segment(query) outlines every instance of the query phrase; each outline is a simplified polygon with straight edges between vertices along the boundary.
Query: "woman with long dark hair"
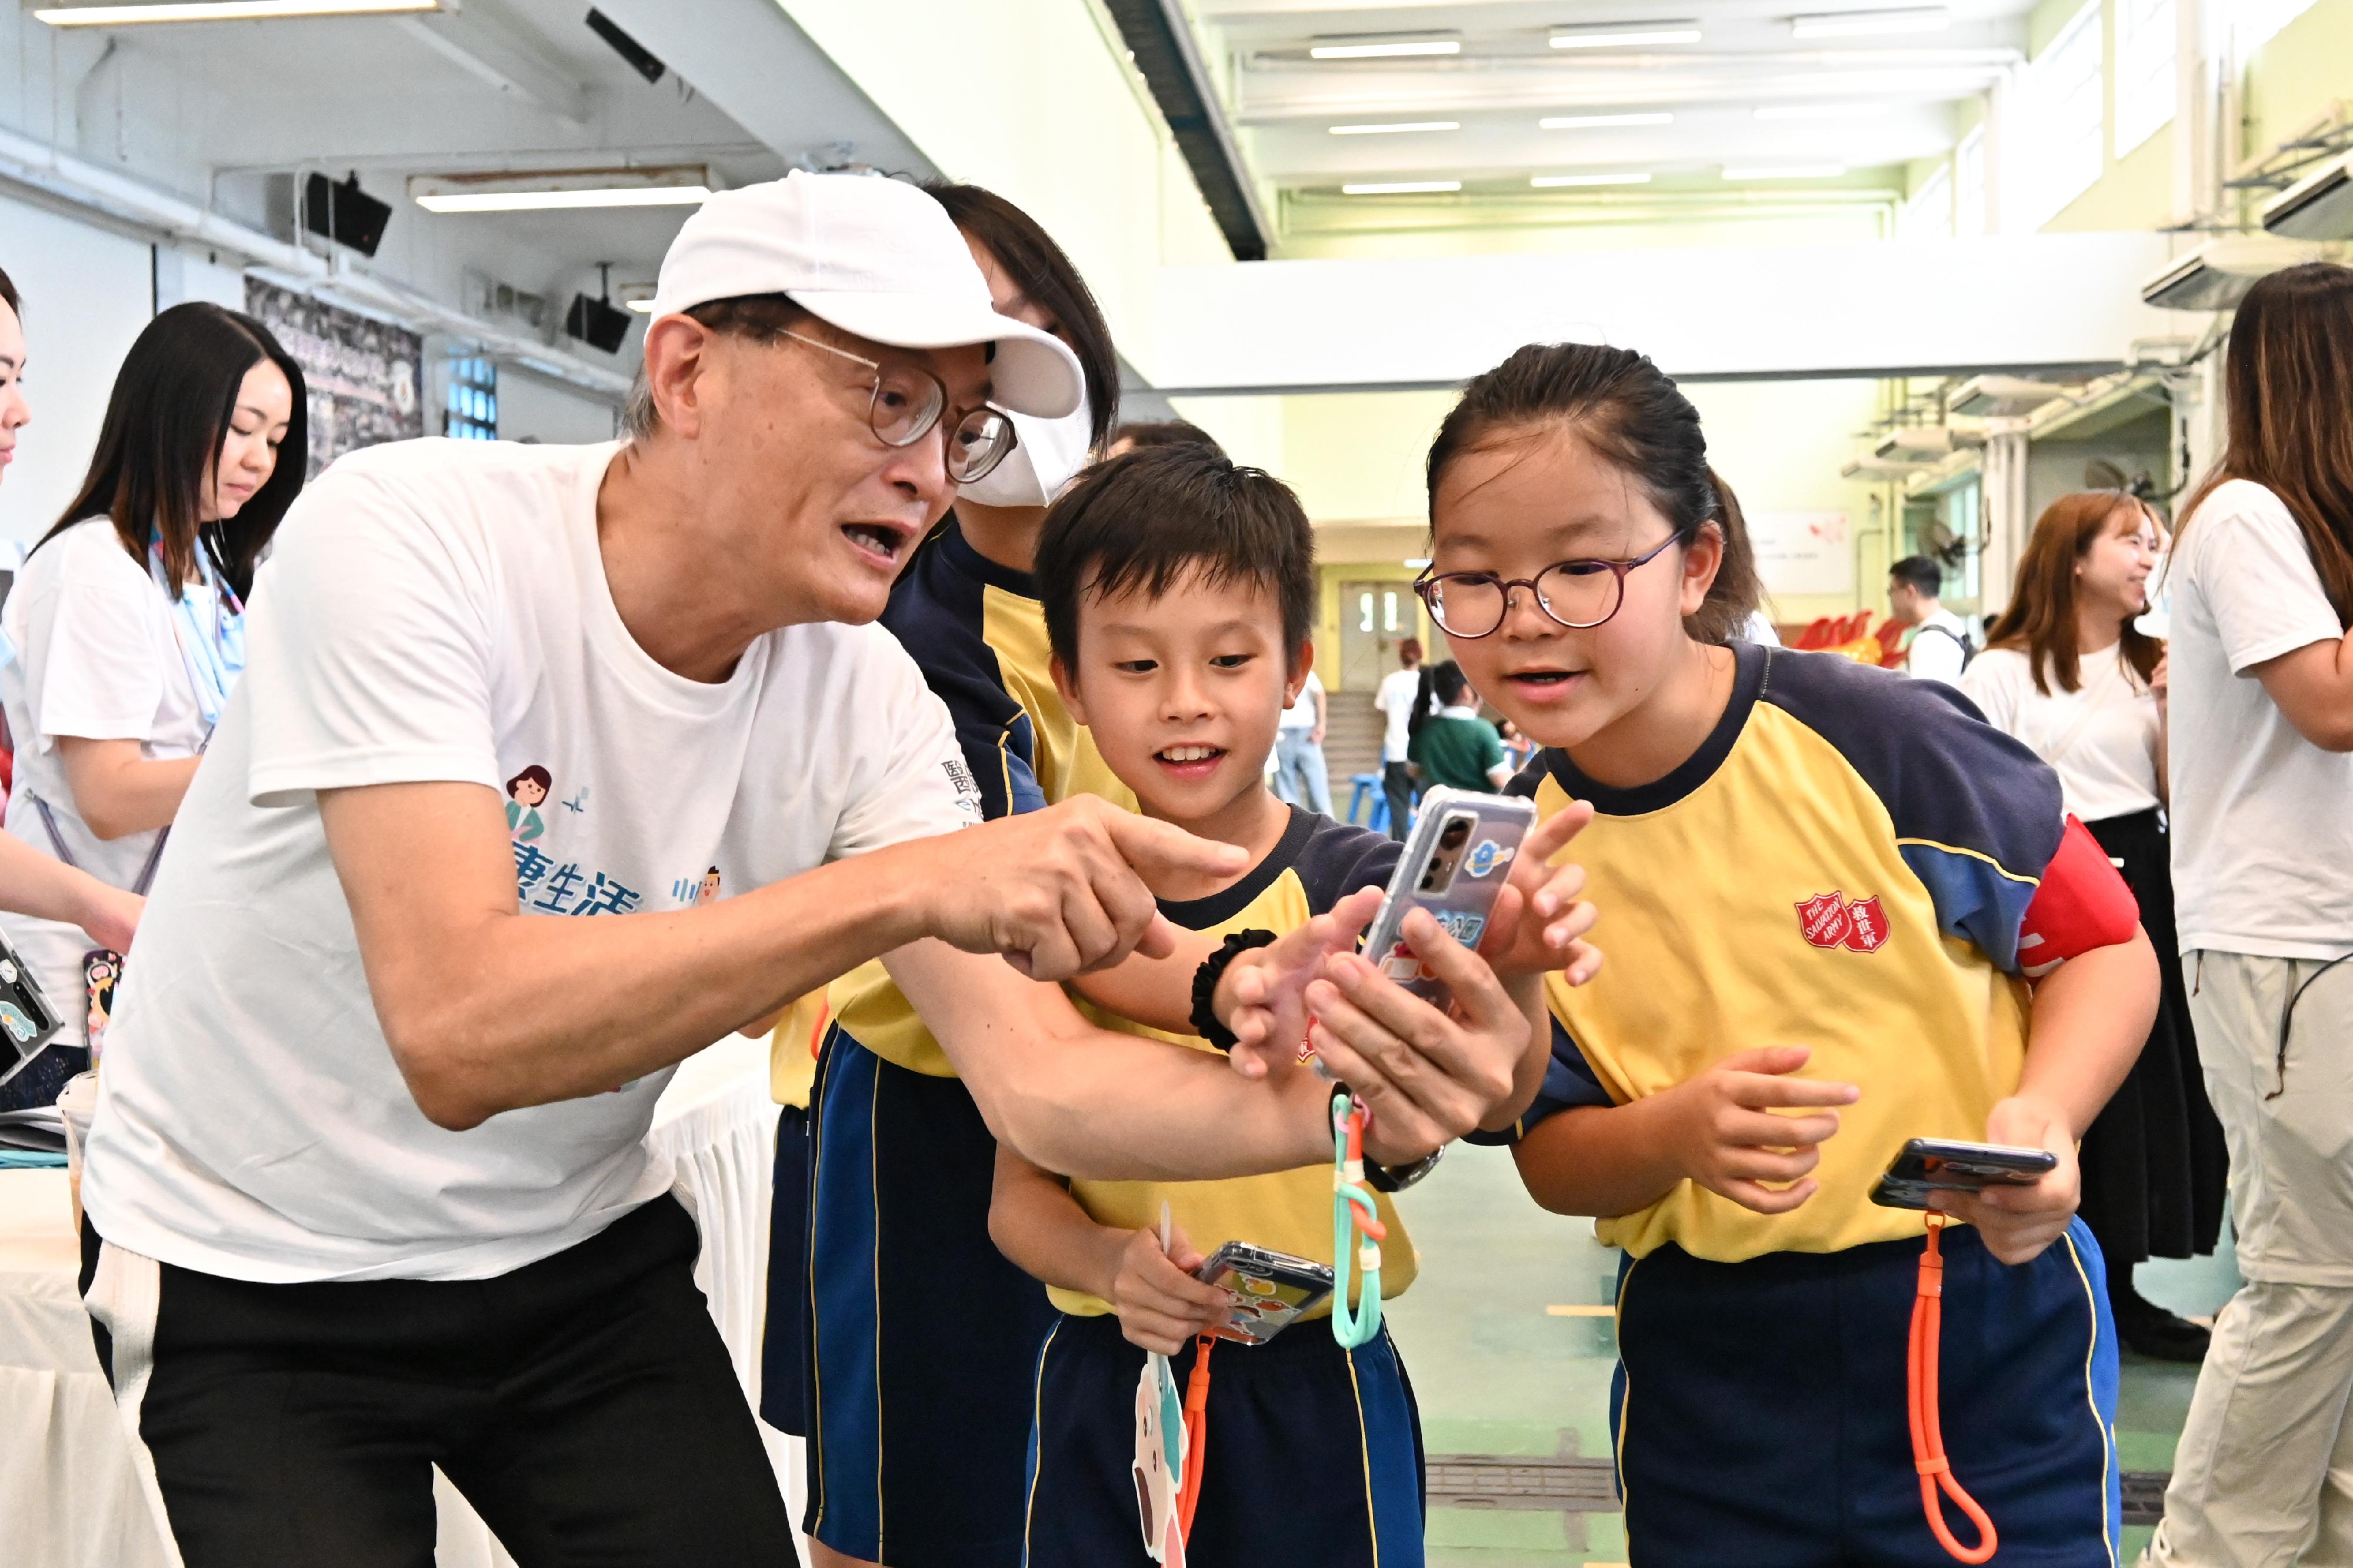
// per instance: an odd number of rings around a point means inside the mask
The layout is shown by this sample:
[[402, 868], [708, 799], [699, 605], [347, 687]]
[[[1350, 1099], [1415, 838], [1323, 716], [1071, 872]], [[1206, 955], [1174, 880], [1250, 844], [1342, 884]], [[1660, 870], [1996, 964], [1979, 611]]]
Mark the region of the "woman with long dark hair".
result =
[[[132, 344], [111, 393], [91, 465], [78, 496], [27, 556], [0, 619], [19, 657], [0, 669], [0, 696], [17, 750], [5, 826], [10, 836], [115, 888], [142, 893], [206, 742], [243, 664], [242, 607], [257, 560], [304, 480], [307, 454], [305, 390], [299, 367], [258, 321], [211, 303], [187, 303], [159, 314]], [[12, 921], [11, 934], [79, 1040], [87, 1002], [82, 962], [90, 945], [80, 931], [55, 921]]]
[[[2144, 502], [2109, 490], [2072, 494], [2054, 502], [2039, 520], [2020, 564], [2012, 597], [1959, 683], [1992, 724], [2022, 741], [2058, 773], [2067, 810], [2083, 821], [2133, 888], [2144, 927], [2161, 956], [2178, 951], [2165, 800], [2166, 669], [2162, 645], [2137, 627], [2160, 548], [2160, 526]], [[2151, 1257], [2185, 1258], [2212, 1252], [2219, 1236], [2228, 1162], [2222, 1135], [2200, 1079], [2188, 994], [2177, 966], [2167, 963], [2158, 1015], [2131, 1075], [2086, 1131], [2080, 1148], [2082, 1216], [2107, 1259], [2109, 1297], [2122, 1343], [2154, 1359], [2199, 1362], [2208, 1348], [2209, 1331], [2142, 1298], [2133, 1286], [2134, 1266]]]
[[2164, 1568], [2353, 1559], [2353, 1517], [2341, 1481], [2353, 1444], [2353, 429], [2343, 392], [2353, 381], [2353, 268], [2310, 263], [2262, 279], [2236, 310], [2223, 367], [2227, 445], [2184, 513], [2171, 564], [2171, 804], [2180, 954], [2207, 1085], [2228, 1141], [2232, 1207], [2242, 1288], [2221, 1310], [2187, 1420], [2151, 1560]]

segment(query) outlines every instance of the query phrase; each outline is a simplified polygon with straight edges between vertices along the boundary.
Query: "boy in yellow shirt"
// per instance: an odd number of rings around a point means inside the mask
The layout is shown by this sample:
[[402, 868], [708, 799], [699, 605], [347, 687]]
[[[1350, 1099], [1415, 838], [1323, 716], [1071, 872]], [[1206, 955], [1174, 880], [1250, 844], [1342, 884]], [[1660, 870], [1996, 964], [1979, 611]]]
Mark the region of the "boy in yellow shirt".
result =
[[[1145, 813], [1253, 852], [1254, 866], [1236, 880], [1155, 887], [1162, 913], [1178, 926], [1214, 936], [1293, 931], [1357, 889], [1387, 884], [1402, 846], [1384, 837], [1282, 804], [1263, 784], [1280, 715], [1306, 677], [1315, 584], [1309, 521], [1286, 486], [1205, 448], [1166, 447], [1134, 453], [1099, 468], [1058, 505], [1039, 551], [1040, 589], [1061, 693]], [[1190, 1376], [1196, 1336], [1225, 1321], [1226, 1292], [1192, 1277], [1207, 1254], [1230, 1239], [1331, 1265], [1334, 1188], [1328, 1165], [1215, 1183], [1066, 1182], [1000, 1147], [989, 1229], [1007, 1257], [1045, 1283], [1060, 1314], [1040, 1352], [1029, 1480], [1027, 1559], [1030, 1568], [1146, 1568], [1141, 1510], [1132, 1471], [1135, 1390], [1147, 1349], [1172, 1355], [1180, 1386]], [[1205, 1464], [1187, 1556], [1194, 1562], [1293, 1561], [1331, 1568], [1414, 1568], [1422, 1562], [1421, 1447], [1411, 1389], [1387, 1331], [1354, 1352], [1340, 1348], [1319, 1310], [1260, 1346], [1231, 1345], [1213, 1359]], [[1456, 1026], [1481, 1027], [1482, 1013], [1542, 1016], [1535, 975], [1463, 997]], [[1383, 1292], [1394, 1298], [1412, 1283], [1417, 1259], [1386, 1194]], [[1164, 1203], [1176, 1222], [1171, 1247], [1159, 1245]], [[1540, 1074], [1547, 1029], [1529, 1053]]]

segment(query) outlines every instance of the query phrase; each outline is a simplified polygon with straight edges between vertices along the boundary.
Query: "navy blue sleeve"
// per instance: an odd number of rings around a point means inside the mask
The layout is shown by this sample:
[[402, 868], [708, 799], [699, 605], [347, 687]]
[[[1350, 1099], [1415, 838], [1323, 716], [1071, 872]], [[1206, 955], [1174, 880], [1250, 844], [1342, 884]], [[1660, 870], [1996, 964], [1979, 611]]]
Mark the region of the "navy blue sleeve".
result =
[[1544, 1120], [1566, 1110], [1584, 1107], [1609, 1107], [1614, 1102], [1557, 1016], [1551, 1019], [1551, 1048], [1546, 1074], [1535, 1100], [1512, 1127], [1499, 1132], [1473, 1131], [1466, 1142], [1504, 1147], [1517, 1142]]
[[2061, 787], [2053, 771], [2022, 743], [1989, 725], [1968, 698], [1942, 682], [1907, 678], [1835, 656], [1773, 649], [1759, 700], [1778, 706], [1822, 737], [1864, 780], [1888, 813], [1898, 852], [1931, 895], [1944, 932], [1972, 942], [2006, 973], [2019, 973], [2021, 930], [2044, 870], [2058, 850], [2065, 822]]
[[1387, 888], [1404, 846], [1382, 834], [1324, 817], [1319, 821], [1293, 864], [1313, 913], [1323, 913], [1345, 896], [1366, 887]]

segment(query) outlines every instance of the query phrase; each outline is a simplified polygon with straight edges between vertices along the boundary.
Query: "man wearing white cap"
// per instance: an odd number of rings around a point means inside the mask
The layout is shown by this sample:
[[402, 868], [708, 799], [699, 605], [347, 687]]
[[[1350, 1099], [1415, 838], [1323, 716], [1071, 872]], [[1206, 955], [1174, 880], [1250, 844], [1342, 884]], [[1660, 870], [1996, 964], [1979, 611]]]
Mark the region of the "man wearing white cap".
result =
[[[414, 1567], [432, 1555], [431, 1466], [447, 1472], [522, 1563], [789, 1563], [791, 1526], [725, 1352], [691, 1279], [698, 1237], [642, 1139], [675, 1062], [873, 955], [888, 960], [1001, 1133], [1046, 1163], [1100, 1175], [1216, 1175], [1304, 1164], [1330, 1147], [1317, 1090], [1250, 1082], [1194, 1052], [1109, 1047], [1046, 981], [1167, 944], [1134, 865], [1230, 874], [1229, 852], [1087, 801], [969, 829], [971, 783], [943, 709], [875, 616], [916, 540], [1008, 444], [1001, 406], [1053, 417], [1077, 403], [1077, 367], [1049, 335], [997, 314], [963, 241], [928, 196], [880, 178], [802, 175], [716, 197], [686, 225], [663, 267], [631, 442], [581, 449], [418, 441], [347, 457], [305, 493], [253, 598], [248, 670], [176, 822], [116, 1012], [85, 1169], [84, 1291], [116, 1391], [186, 1563]], [[1493, 1018], [1410, 1047], [1356, 1026], [1325, 1056], [1370, 1101], [1392, 1161], [1460, 1134], [1504, 1099], [1523, 1036]], [[1220, 1016], [1261, 1036], [1274, 1025], [1270, 958], [1219, 987]], [[1457, 950], [1450, 961], [1474, 1019], [1493, 977]]]

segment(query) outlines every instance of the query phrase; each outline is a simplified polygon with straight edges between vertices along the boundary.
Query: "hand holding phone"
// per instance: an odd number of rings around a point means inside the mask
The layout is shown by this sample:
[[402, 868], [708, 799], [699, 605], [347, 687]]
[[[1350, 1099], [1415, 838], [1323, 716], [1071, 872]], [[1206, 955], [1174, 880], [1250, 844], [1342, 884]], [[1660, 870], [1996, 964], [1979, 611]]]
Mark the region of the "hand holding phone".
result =
[[1196, 1279], [1226, 1293], [1228, 1314], [1224, 1324], [1213, 1331], [1219, 1338], [1251, 1345], [1264, 1343], [1328, 1299], [1335, 1289], [1335, 1272], [1331, 1268], [1287, 1254], [1240, 1242], [1229, 1242], [1219, 1247], [1196, 1271]]
[[1475, 951], [1480, 945], [1497, 900], [1509, 882], [1511, 866], [1536, 818], [1535, 804], [1525, 798], [1476, 794], [1442, 786], [1428, 792], [1365, 944], [1364, 955], [1405, 989], [1443, 1011], [1452, 999], [1444, 983], [1414, 952], [1402, 934], [1406, 919], [1415, 909], [1426, 910], [1451, 938]]

